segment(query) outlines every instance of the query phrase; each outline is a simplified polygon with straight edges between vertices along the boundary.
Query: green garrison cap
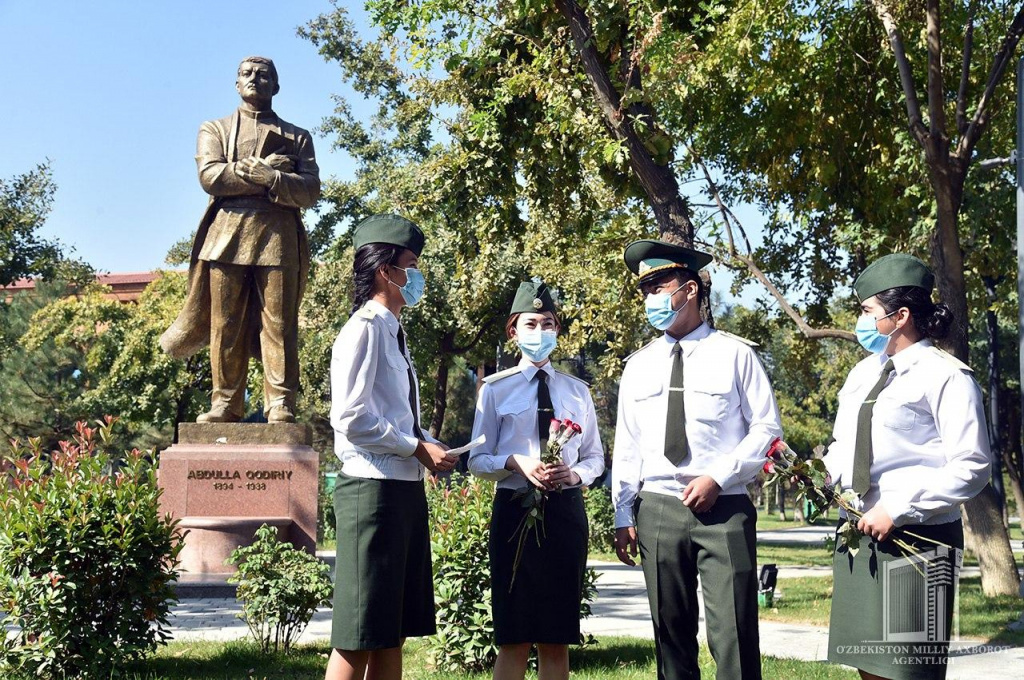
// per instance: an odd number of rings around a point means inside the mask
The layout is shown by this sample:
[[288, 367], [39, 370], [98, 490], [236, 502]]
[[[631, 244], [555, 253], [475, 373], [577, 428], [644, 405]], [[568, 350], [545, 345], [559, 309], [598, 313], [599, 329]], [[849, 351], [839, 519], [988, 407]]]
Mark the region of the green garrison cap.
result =
[[916, 257], [906, 254], [890, 254], [880, 258], [868, 266], [854, 282], [854, 289], [861, 302], [881, 292], [898, 287], [919, 287], [931, 292], [934, 286], [934, 275], [927, 265]]
[[641, 281], [649, 277], [671, 269], [686, 269], [697, 272], [712, 261], [712, 255], [685, 247], [657, 240], [638, 240], [629, 244], [625, 250], [624, 257], [627, 266], [633, 273], [638, 275]]
[[509, 315], [520, 313], [531, 313], [556, 312], [557, 310], [549, 288], [545, 283], [536, 281], [528, 281], [520, 284]]
[[423, 250], [425, 239], [423, 232], [415, 223], [401, 216], [390, 214], [384, 215], [374, 215], [363, 220], [355, 229], [353, 233], [353, 243], [356, 249], [371, 243], [380, 243], [394, 245], [406, 248], [419, 256]]

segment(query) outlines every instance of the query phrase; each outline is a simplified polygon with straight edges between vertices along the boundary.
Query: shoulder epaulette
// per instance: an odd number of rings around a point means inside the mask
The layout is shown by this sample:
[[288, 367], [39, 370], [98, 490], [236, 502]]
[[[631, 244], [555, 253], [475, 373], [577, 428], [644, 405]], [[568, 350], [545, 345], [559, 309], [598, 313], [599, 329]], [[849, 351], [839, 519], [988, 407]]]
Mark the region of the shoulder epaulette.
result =
[[938, 355], [958, 368], [973, 373], [973, 370], [970, 366], [963, 362], [953, 355], [937, 347], [932, 346], [931, 349], [934, 353]]
[[486, 384], [492, 384], [499, 381], [516, 374], [520, 373], [522, 369], [519, 365], [511, 368], [498, 372], [484, 378], [483, 382]]
[[361, 319], [367, 320], [371, 320], [375, 318], [376, 314], [374, 310], [368, 307], [363, 307], [355, 312], [354, 316]]
[[572, 374], [562, 371], [555, 370], [559, 375], [564, 376], [571, 379], [581, 383], [585, 386], [589, 388], [591, 384], [581, 378]]
[[629, 361], [632, 357], [646, 349], [657, 342], [661, 341], [661, 338], [656, 338], [646, 344], [623, 359], [624, 363]]
[[756, 342], [728, 332], [716, 329], [716, 333], [723, 336], [734, 340], [752, 347], [757, 347], [760, 345]]

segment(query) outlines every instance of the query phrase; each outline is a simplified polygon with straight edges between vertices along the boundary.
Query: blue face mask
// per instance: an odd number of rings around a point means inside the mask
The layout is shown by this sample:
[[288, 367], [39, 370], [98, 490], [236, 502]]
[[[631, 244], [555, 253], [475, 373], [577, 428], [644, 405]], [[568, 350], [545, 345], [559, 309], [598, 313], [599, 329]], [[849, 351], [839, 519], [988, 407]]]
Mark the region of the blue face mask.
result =
[[539, 329], [517, 333], [517, 343], [524, 356], [534, 362], [544, 362], [557, 346], [557, 332], [550, 330], [542, 330]]
[[648, 320], [652, 326], [661, 331], [667, 330], [673, 323], [679, 314], [686, 306], [690, 302], [687, 300], [679, 310], [673, 310], [671, 296], [683, 287], [681, 286], [671, 293], [651, 294], [647, 295], [645, 302], [645, 307]]
[[411, 307], [416, 305], [422, 299], [425, 288], [425, 277], [419, 269], [415, 268], [405, 268], [393, 267], [405, 272], [407, 279], [405, 286], [399, 286], [393, 282], [390, 283], [399, 288], [406, 305]]
[[883, 352], [886, 348], [891, 337], [896, 331], [887, 335], [880, 333], [877, 328], [877, 321], [886, 318], [897, 312], [893, 312], [877, 319], [867, 314], [862, 315], [858, 319], [855, 330], [856, 337], [861, 346], [867, 351], [875, 354]]

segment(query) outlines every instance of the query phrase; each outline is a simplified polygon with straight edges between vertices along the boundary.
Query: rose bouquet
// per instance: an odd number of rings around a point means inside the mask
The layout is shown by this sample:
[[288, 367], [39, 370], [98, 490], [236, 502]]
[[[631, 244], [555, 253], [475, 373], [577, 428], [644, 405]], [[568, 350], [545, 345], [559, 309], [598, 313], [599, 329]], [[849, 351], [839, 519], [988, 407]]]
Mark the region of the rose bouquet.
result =
[[[538, 545], [544, 532], [544, 509], [549, 492], [532, 486], [515, 497], [521, 498], [521, 507], [526, 511], [523, 518], [510, 540], [517, 540], [516, 556], [513, 565], [513, 573], [510, 585], [510, 592], [515, 580], [515, 576], [523, 553], [523, 549], [528, 536], [532, 532]], [[582, 426], [567, 419], [552, 419], [550, 426], [547, 446], [541, 453], [541, 462], [548, 467], [563, 463], [562, 450], [569, 441], [582, 432]]]
[[[854, 556], [860, 548], [860, 542], [864, 535], [857, 527], [858, 521], [864, 514], [858, 509], [858, 495], [851, 489], [844, 489], [832, 484], [824, 463], [821, 459], [802, 460], [779, 438], [775, 438], [766, 454], [766, 461], [763, 466], [765, 476], [763, 489], [770, 489], [781, 483], [788, 483], [795, 487], [798, 500], [807, 500], [811, 509], [807, 521], [813, 520], [833, 505], [845, 512], [846, 518], [838, 530], [838, 542]], [[941, 546], [945, 544], [898, 527], [893, 530], [890, 538], [905, 555], [922, 558], [921, 554], [907, 539], [914, 539]]]

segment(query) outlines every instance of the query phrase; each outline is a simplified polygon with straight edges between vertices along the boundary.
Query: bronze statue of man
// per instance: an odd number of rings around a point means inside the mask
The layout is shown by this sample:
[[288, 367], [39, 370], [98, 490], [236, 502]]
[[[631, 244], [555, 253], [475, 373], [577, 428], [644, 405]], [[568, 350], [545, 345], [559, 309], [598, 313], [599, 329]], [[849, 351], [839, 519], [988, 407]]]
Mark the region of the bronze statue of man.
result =
[[242, 419], [249, 356], [261, 359], [264, 372], [264, 411], [269, 422], [293, 422], [299, 378], [297, 346], [297, 316], [309, 266], [308, 244], [300, 210], [313, 206], [320, 196], [319, 172], [310, 133], [279, 118], [270, 106], [279, 89], [277, 71], [271, 59], [250, 56], [240, 63], [235, 86], [243, 102], [231, 116], [203, 123], [198, 134], [196, 162], [201, 186], [211, 197], [193, 243], [186, 303], [174, 323], [161, 337], [161, 347], [174, 357], [184, 358], [210, 344], [213, 385], [212, 408], [197, 418], [197, 422], [234, 422]]

